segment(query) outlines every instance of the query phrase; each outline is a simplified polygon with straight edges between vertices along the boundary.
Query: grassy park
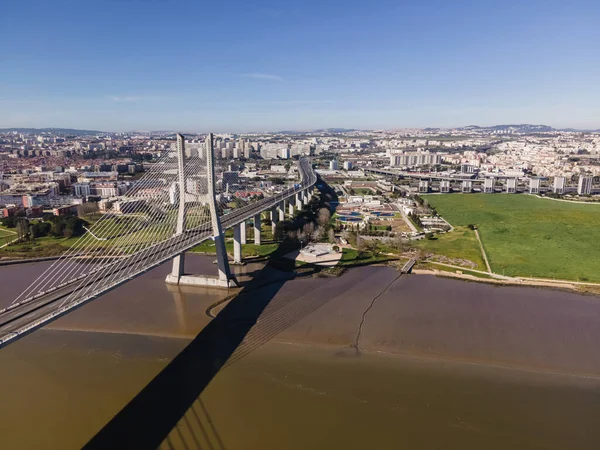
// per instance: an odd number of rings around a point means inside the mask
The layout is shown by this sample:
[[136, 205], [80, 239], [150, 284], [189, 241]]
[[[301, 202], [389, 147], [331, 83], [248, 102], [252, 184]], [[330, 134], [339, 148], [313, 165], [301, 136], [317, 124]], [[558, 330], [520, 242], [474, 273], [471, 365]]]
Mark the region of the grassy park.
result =
[[432, 240], [424, 239], [416, 242], [417, 248], [446, 257], [448, 260], [443, 262], [459, 265], [463, 265], [460, 260], [466, 260], [474, 263], [473, 269], [482, 270], [486, 269], [474, 231], [469, 229], [465, 226], [457, 226], [453, 232], [438, 235]]
[[8, 236], [12, 236], [16, 234], [14, 230], [12, 230], [2, 227], [0, 227], [0, 238], [6, 237]]
[[[451, 257], [462, 254], [465, 259], [475, 260], [477, 243], [467, 225], [474, 224], [478, 229], [493, 272], [512, 276], [537, 277], [600, 282], [600, 205], [588, 205], [562, 202], [525, 195], [454, 194], [424, 196], [427, 202], [436, 208], [438, 213], [458, 229], [436, 240], [420, 243], [425, 249]], [[481, 257], [477, 264], [482, 268]]]

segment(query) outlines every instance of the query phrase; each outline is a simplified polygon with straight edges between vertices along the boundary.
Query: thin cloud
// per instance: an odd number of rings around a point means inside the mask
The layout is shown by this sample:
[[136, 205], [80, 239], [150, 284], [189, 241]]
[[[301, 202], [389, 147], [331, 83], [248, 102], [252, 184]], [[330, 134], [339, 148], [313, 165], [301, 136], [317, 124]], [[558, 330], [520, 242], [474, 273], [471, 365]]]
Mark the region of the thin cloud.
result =
[[258, 73], [248, 73], [241, 75], [248, 78], [261, 79], [263, 80], [278, 81], [278, 82], [283, 81], [283, 78], [280, 76], [272, 74]]
[[111, 96], [109, 97], [112, 101], [117, 102], [136, 102], [142, 100], [142, 98], [141, 97], [133, 96]]

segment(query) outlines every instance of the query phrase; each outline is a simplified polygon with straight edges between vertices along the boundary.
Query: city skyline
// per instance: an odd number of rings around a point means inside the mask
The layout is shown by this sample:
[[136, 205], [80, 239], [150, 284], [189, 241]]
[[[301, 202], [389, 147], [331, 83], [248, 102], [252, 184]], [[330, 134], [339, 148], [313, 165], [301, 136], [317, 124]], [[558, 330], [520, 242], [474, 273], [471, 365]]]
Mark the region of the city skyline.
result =
[[576, 1], [567, 5], [559, 1], [505, 2], [501, 4], [467, 1], [452, 5], [436, 0], [424, 5], [398, 5], [396, 1], [307, 3], [288, 5], [270, 2], [249, 5], [239, 2], [217, 5], [197, 5], [192, 2], [75, 3], [61, 0], [50, 5], [38, 0], [8, 4], [0, 21], [5, 69], [0, 81], [0, 127], [67, 127], [118, 131], [173, 129], [185, 131], [245, 132], [329, 128], [384, 129], [525, 123], [544, 124], [558, 128], [600, 129], [600, 88], [594, 79], [600, 64], [593, 56], [600, 38], [596, 25], [600, 6], [590, 1]]

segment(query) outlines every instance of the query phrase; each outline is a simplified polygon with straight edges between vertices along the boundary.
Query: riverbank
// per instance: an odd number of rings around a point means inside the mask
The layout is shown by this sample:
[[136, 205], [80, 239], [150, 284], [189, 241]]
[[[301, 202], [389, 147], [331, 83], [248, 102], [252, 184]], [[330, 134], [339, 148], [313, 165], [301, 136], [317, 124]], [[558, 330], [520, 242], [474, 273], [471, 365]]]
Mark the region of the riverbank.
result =
[[528, 286], [544, 288], [557, 289], [576, 292], [581, 294], [596, 295], [600, 294], [600, 283], [578, 282], [568, 280], [546, 279], [523, 277], [524, 278], [509, 277], [487, 272], [472, 269], [468, 269], [463, 267], [439, 262], [426, 262], [421, 264], [411, 271], [415, 274], [428, 275], [433, 275], [441, 277], [452, 278], [495, 285], [510, 286]]

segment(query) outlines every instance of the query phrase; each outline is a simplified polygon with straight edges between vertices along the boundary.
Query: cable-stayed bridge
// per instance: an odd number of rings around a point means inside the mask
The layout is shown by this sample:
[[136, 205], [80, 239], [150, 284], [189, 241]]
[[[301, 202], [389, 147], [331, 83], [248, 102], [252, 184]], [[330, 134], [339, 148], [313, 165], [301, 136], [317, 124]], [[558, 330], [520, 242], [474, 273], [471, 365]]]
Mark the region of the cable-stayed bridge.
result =
[[[161, 155], [158, 161], [122, 196], [114, 199], [107, 205], [108, 209], [66, 253], [57, 260], [7, 307], [0, 311], [0, 346], [6, 345], [95, 298], [156, 266], [173, 258], [173, 269], [166, 282], [176, 284], [180, 283], [226, 287], [236, 286], [236, 282], [230, 271], [225, 247], [224, 230], [234, 228], [234, 262], [241, 262], [241, 247], [246, 241], [246, 221], [253, 219], [255, 244], [260, 244], [261, 212], [270, 211], [273, 226], [285, 217], [286, 209], [292, 214], [295, 207], [307, 202], [317, 178], [308, 159], [298, 160], [299, 182], [274, 194], [266, 192], [249, 200], [229, 194], [229, 182], [223, 177], [220, 183], [216, 181], [212, 133], [203, 145], [187, 149], [184, 137], [178, 134], [176, 148]], [[216, 247], [218, 277], [184, 275], [184, 252], [208, 239], [213, 239]]]

